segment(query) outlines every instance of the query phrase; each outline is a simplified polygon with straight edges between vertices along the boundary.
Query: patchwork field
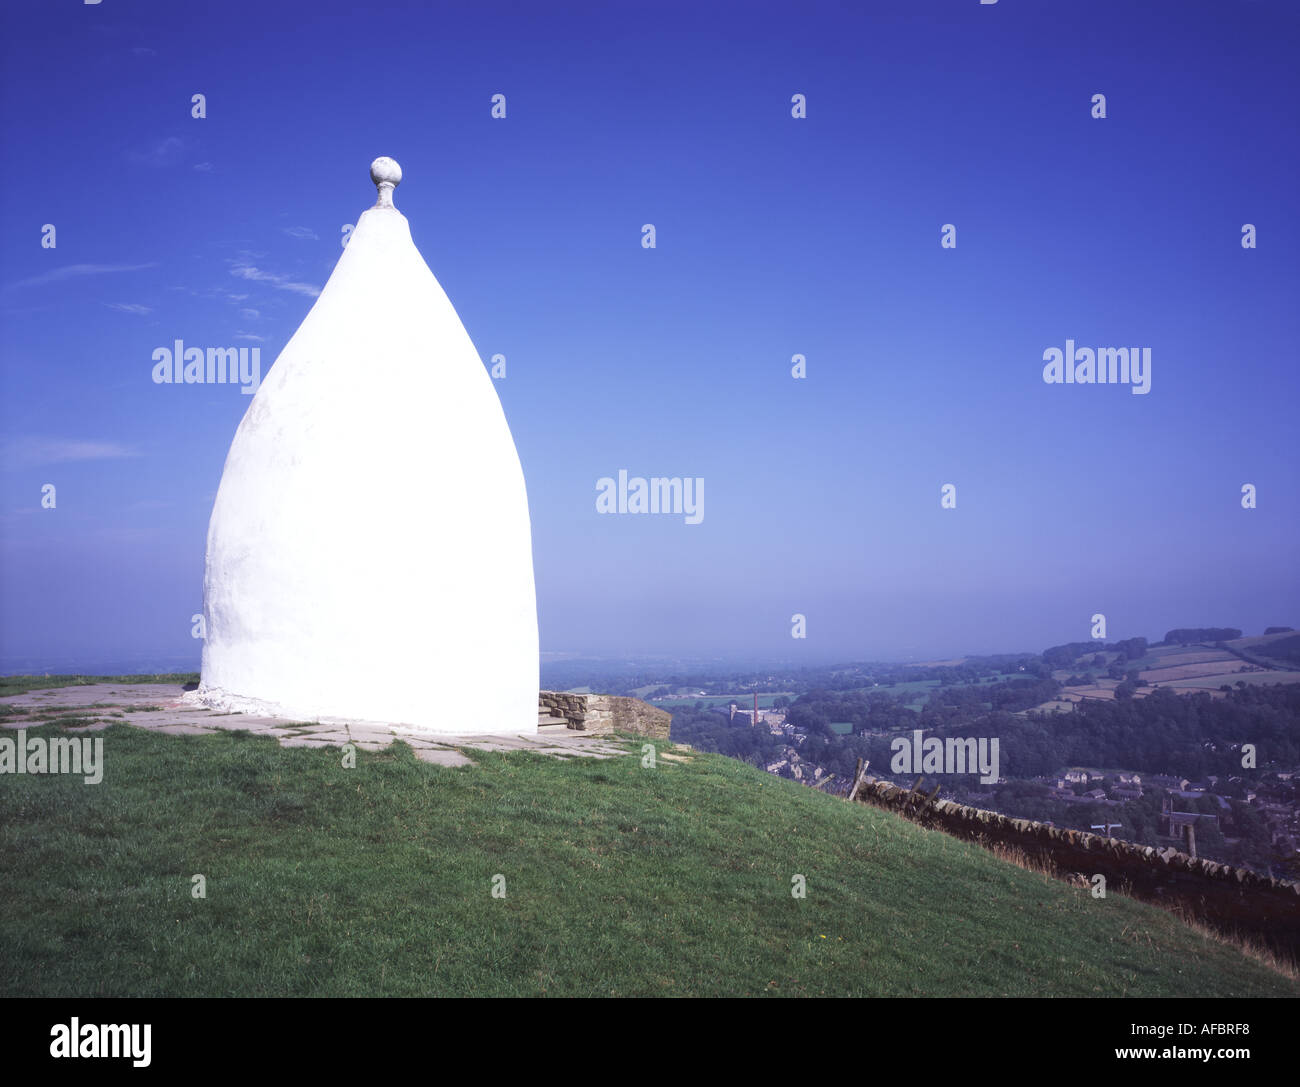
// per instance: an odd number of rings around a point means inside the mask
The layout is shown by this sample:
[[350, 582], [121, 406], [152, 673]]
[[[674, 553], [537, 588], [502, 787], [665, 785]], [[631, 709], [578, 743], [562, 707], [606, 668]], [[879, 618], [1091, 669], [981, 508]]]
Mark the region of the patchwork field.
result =
[[1254, 636], [1237, 639], [1228, 644], [1241, 649], [1258, 649], [1274, 642], [1296, 636], [1295, 632], [1291, 631], [1268, 635]]
[[[1150, 686], [1136, 689], [1134, 697], [1145, 697], [1156, 686], [1180, 693], [1208, 692], [1215, 697], [1222, 697], [1221, 686], [1234, 686], [1240, 681], [1252, 686], [1282, 683], [1300, 683], [1300, 671], [1258, 666], [1246, 661], [1228, 650], [1205, 646], [1179, 646], [1153, 647], [1145, 657], [1126, 666], [1138, 670], [1139, 677]], [[1040, 704], [1033, 710], [1047, 712], [1084, 699], [1113, 700], [1118, 681], [1099, 677], [1093, 684], [1064, 687], [1058, 699]], [[1284, 633], [1272, 635], [1238, 639], [1226, 644], [1234, 648], [1258, 650], [1260, 646], [1295, 635]], [[1072, 668], [1053, 671], [1053, 677], [1063, 681], [1083, 671], [1082, 665], [1077, 664]], [[1109, 663], [1117, 658], [1117, 653], [1105, 652], [1104, 656]]]
[[[1117, 681], [1103, 680], [1095, 684], [1086, 686], [1076, 686], [1064, 688], [1062, 692], [1062, 699], [1076, 701], [1086, 699], [1114, 700], [1114, 688], [1118, 685]], [[1136, 696], [1141, 697], [1145, 692], [1140, 689]]]
[[1140, 672], [1141, 678], [1151, 683], [1167, 684], [1175, 681], [1199, 677], [1243, 674], [1243, 669], [1249, 669], [1249, 665], [1244, 665], [1237, 657], [1196, 663], [1190, 663], [1144, 670]]
[[1148, 656], [1159, 661], [1159, 667], [1169, 667], [1239, 659], [1220, 649], [1190, 649], [1169, 647], [1155, 650]]

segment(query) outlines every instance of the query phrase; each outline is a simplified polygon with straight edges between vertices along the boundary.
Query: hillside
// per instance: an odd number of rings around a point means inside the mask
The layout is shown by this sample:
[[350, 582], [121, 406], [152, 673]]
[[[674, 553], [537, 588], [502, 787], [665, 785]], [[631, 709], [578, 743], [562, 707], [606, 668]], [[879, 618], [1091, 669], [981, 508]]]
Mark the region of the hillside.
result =
[[[1157, 689], [1168, 689], [1180, 694], [1206, 693], [1221, 699], [1229, 686], [1300, 683], [1300, 668], [1290, 658], [1298, 639], [1294, 633], [1280, 632], [1271, 635], [1240, 637], [1221, 642], [1169, 642], [1140, 648], [1138, 657], [1127, 658], [1112, 647], [1099, 652], [1084, 643], [1075, 643], [1079, 651], [1056, 665], [1051, 675], [1065, 685], [1058, 698], [1044, 703], [1039, 709], [1069, 709], [1069, 704], [1088, 699], [1114, 700], [1124, 673], [1135, 673], [1140, 683], [1131, 690], [1132, 697], [1145, 697]], [[1072, 682], [1082, 679], [1094, 661], [1098, 661], [1088, 682]], [[1118, 667], [1116, 674], [1106, 675], [1107, 668]], [[1230, 629], [1222, 633], [1241, 633]]]
[[[118, 725], [104, 731], [106, 775], [98, 787], [68, 777], [4, 775], [0, 786], [0, 993], [7, 995], [872, 995], [1181, 996], [1300, 995], [1300, 986], [1151, 908], [1114, 895], [1101, 900], [880, 810], [849, 804], [720, 756], [699, 754], [645, 768], [639, 753], [600, 762], [475, 752], [475, 766], [451, 769], [421, 763], [400, 743], [343, 769], [337, 749], [289, 749], [242, 734], [173, 738]], [[206, 878], [206, 899], [191, 898], [192, 875]], [[794, 875], [807, 878], [807, 898], [790, 895]], [[497, 874], [505, 878], [505, 898], [490, 894]], [[45, 724], [29, 734], [49, 736], [61, 726]]]

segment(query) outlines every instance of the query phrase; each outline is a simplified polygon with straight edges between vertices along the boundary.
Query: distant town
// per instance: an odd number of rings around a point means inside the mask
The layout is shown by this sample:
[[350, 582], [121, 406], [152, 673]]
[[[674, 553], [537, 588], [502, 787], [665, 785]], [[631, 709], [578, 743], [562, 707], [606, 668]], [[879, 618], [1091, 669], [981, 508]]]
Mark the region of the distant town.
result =
[[[855, 663], [819, 668], [659, 675], [637, 674], [602, 681], [605, 689], [634, 695], [673, 712], [673, 739], [742, 759], [777, 776], [832, 793], [847, 793], [860, 758], [872, 774], [911, 787], [921, 778], [924, 791], [1005, 814], [1187, 852], [1284, 878], [1300, 879], [1300, 636], [1290, 627], [1272, 627], [1252, 637], [1235, 628], [1188, 628], [1169, 631], [1161, 641], [1073, 642], [1036, 653], [961, 658], [904, 665]], [[916, 731], [943, 739], [998, 737], [1003, 757], [997, 782], [982, 784], [974, 774], [892, 772], [894, 746]]]

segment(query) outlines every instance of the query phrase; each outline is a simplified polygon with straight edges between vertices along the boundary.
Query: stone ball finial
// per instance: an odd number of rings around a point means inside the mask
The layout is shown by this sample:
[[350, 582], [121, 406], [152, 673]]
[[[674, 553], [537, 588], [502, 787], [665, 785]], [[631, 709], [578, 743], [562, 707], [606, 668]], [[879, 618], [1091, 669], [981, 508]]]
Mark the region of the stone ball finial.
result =
[[394, 187], [402, 181], [402, 171], [400, 165], [391, 158], [384, 156], [375, 159], [370, 166], [370, 176], [378, 189], [378, 200], [376, 206], [387, 207], [393, 207], [392, 194]]

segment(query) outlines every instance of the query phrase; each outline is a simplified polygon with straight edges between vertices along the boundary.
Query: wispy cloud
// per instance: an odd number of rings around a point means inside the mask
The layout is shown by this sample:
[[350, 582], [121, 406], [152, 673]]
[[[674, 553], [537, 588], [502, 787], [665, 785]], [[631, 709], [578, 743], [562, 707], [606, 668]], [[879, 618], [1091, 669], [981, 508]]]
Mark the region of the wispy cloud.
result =
[[178, 137], [173, 136], [162, 139], [144, 151], [129, 151], [125, 154], [129, 160], [138, 165], [159, 168], [172, 165], [179, 161], [185, 147], [184, 141]]
[[249, 320], [256, 320], [261, 316], [258, 310], [250, 308], [245, 308], [240, 310], [240, 316]]
[[131, 49], [132, 53], [137, 56], [157, 56], [157, 50], [148, 47], [140, 46], [136, 46]]
[[236, 334], [235, 338], [245, 340], [256, 342], [265, 342], [266, 337], [259, 335], [241, 332]]
[[8, 440], [0, 448], [6, 466], [32, 466], [81, 461], [113, 459], [139, 456], [139, 453], [117, 442], [84, 439], [42, 438], [36, 437], [16, 437]]
[[38, 286], [83, 276], [121, 273], [141, 270], [157, 266], [155, 262], [145, 264], [127, 265], [76, 264], [63, 266], [37, 276], [11, 284], [11, 286]]
[[194, 164], [193, 170], [200, 172], [211, 172], [213, 169], [213, 164], [207, 161]]
[[321, 289], [310, 284], [294, 281], [286, 276], [270, 273], [251, 265], [238, 265], [231, 269], [231, 274], [247, 280], [268, 283], [279, 289], [290, 291], [312, 297], [318, 297]]
[[289, 236], [299, 239], [318, 241], [319, 237], [317, 233], [309, 228], [301, 226], [294, 226], [282, 228], [282, 232]]
[[[203, 296], [208, 296], [224, 298], [233, 304], [241, 303], [245, 301], [250, 297], [248, 293], [231, 291], [229, 288], [219, 285], [207, 289]], [[199, 292], [190, 291], [190, 293], [198, 295]]]
[[122, 312], [139, 315], [147, 315], [153, 312], [152, 307], [139, 304], [123, 303], [104, 303], [109, 308]]

